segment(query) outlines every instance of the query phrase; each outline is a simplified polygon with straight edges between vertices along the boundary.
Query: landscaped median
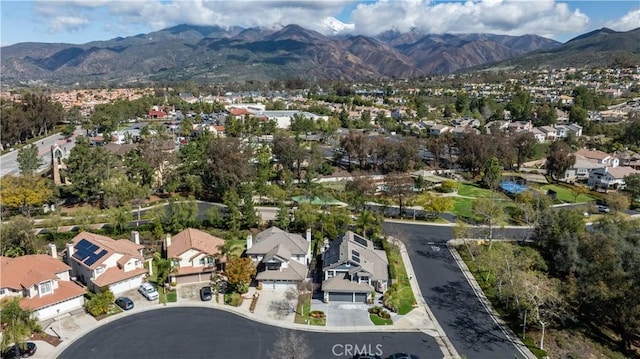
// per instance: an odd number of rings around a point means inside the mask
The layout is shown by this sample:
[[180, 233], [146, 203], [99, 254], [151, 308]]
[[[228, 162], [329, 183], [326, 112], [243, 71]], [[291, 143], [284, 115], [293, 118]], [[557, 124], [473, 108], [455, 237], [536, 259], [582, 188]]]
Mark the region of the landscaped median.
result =
[[401, 315], [409, 313], [415, 306], [416, 301], [399, 247], [396, 245], [386, 240], [383, 243], [385, 251], [387, 255], [389, 263], [389, 274], [392, 285], [388, 288], [383, 297], [385, 307]]

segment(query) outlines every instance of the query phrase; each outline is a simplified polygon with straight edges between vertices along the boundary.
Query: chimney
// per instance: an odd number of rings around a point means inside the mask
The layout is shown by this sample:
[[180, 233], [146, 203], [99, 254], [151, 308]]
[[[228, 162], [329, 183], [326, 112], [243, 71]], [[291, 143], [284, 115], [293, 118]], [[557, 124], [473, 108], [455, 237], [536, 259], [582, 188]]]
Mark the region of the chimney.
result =
[[309, 242], [311, 242], [312, 237], [311, 233], [311, 229], [309, 227], [306, 231], [306, 240]]
[[165, 238], [165, 242], [164, 245], [165, 245], [165, 249], [171, 246], [172, 242], [171, 234], [167, 233]]
[[247, 237], [246, 242], [246, 246], [248, 251], [251, 247], [252, 249], [253, 242], [253, 238], [251, 234], [250, 233]]
[[51, 256], [56, 259], [58, 258], [57, 255], [57, 249], [55, 244], [53, 243], [49, 243], [48, 245], [49, 247]]
[[67, 256], [67, 264], [70, 264], [71, 258], [73, 256], [74, 252], [74, 243], [68, 243], [66, 244]]
[[132, 231], [131, 234], [131, 241], [138, 245], [140, 244], [140, 236], [138, 231]]

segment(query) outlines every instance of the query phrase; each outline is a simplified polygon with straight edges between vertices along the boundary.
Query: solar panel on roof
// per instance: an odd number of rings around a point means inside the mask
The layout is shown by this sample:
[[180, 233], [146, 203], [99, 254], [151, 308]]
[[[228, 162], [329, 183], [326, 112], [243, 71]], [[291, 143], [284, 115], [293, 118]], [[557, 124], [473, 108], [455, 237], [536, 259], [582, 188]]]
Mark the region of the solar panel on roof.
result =
[[94, 264], [95, 263], [107, 253], [107, 251], [103, 249], [103, 250], [98, 253], [91, 253], [87, 259], [83, 262], [88, 266], [90, 266]]
[[73, 257], [82, 262], [87, 258], [90, 256], [86, 253], [82, 252], [77, 252], [73, 254]]
[[87, 249], [89, 252], [93, 253], [100, 248], [98, 247], [100, 246], [94, 245], [96, 244], [91, 244]]
[[93, 245], [92, 243], [85, 239], [82, 239], [75, 245], [76, 249], [86, 249]]
[[354, 241], [361, 245], [365, 247], [367, 247], [367, 241], [364, 239], [358, 236], [353, 235], [355, 236], [353, 236]]

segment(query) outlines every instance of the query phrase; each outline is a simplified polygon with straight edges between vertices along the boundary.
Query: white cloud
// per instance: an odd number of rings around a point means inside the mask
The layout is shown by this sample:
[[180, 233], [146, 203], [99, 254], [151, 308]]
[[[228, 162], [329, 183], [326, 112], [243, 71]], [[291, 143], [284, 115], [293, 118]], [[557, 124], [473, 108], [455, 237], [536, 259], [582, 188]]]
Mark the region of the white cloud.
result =
[[627, 31], [635, 29], [640, 27], [640, 7], [639, 9], [632, 10], [619, 19], [610, 22], [605, 25], [613, 30], [622, 31]]
[[65, 31], [70, 32], [77, 31], [81, 29], [88, 24], [89, 24], [89, 20], [87, 18], [80, 16], [73, 16], [63, 15], [54, 17], [49, 24], [48, 29], [48, 33], [56, 33], [61, 31]]
[[355, 23], [357, 31], [367, 34], [373, 34], [388, 30], [406, 31], [414, 28], [420, 31], [432, 33], [464, 33], [481, 32], [520, 35], [533, 33], [552, 37], [560, 33], [580, 31], [586, 28], [590, 18], [578, 10], [571, 11], [566, 3], [559, 3], [552, 0], [522, 1], [496, 0], [439, 3], [423, 0], [399, 1], [383, 0], [375, 3], [367, 3], [359, 4], [351, 15], [351, 22]]
[[[327, 32], [322, 19], [338, 16], [349, 5], [357, 4], [351, 14], [350, 22], [355, 26], [353, 32], [371, 35], [394, 29], [401, 31], [413, 29], [431, 33], [459, 33], [486, 32], [517, 35], [531, 33], [552, 37], [565, 33], [585, 31], [590, 19], [578, 10], [571, 10], [567, 4], [550, 0], [468, 0], [464, 2], [439, 2], [427, 0], [380, 0], [376, 2], [357, 3], [352, 0], [307, 1], [217, 0], [175, 0], [171, 1], [151, 0], [110, 1], [102, 0], [81, 0], [49, 1], [43, 0], [38, 2], [38, 13], [42, 15], [44, 21], [49, 21], [51, 30], [60, 31], [73, 30], [86, 23], [68, 21], [75, 18], [109, 24], [108, 29], [132, 28], [155, 30], [183, 23], [198, 25], [239, 26], [249, 27], [258, 26], [270, 27], [276, 25], [298, 24], [311, 29]], [[628, 14], [629, 18], [619, 20], [629, 25], [640, 16], [637, 12]], [[125, 35], [121, 32], [114, 36]]]

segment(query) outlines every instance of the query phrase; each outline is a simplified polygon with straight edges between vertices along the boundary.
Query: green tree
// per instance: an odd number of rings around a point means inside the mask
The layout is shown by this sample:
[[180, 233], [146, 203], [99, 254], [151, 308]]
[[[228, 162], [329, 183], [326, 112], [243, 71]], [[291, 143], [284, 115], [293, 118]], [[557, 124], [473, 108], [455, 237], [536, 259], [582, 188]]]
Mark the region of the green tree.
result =
[[508, 103], [506, 107], [507, 110], [510, 111], [512, 119], [519, 121], [527, 121], [531, 119], [532, 115], [533, 106], [532, 102], [531, 93], [521, 90], [516, 92]]
[[636, 173], [625, 177], [626, 189], [626, 191], [630, 193], [632, 197], [633, 200], [637, 200], [640, 201], [640, 173]]
[[492, 157], [484, 164], [482, 182], [489, 188], [494, 191], [498, 188], [502, 180], [502, 176], [503, 168], [496, 156]]
[[546, 161], [546, 165], [547, 171], [555, 180], [559, 180], [564, 177], [565, 172], [575, 164], [576, 158], [567, 144], [562, 141], [555, 141], [550, 145]]
[[106, 314], [110, 311], [113, 306], [115, 299], [114, 294], [110, 290], [106, 289], [100, 291], [96, 294], [91, 293], [89, 294], [90, 298], [85, 305], [86, 309], [91, 315], [95, 317]]
[[17, 159], [19, 169], [23, 175], [32, 175], [42, 166], [43, 162], [42, 158], [39, 157], [37, 145], [33, 144], [31, 145], [22, 147], [18, 150]]
[[164, 231], [164, 232], [175, 233], [179, 232], [187, 228], [195, 226], [197, 223], [197, 219], [198, 209], [197, 204], [194, 200], [190, 199], [188, 200], [174, 200], [164, 207], [164, 211], [162, 215], [161, 221]]
[[20, 299], [19, 297], [11, 297], [13, 298], [3, 300], [0, 306], [0, 322], [3, 328], [3, 332], [1, 344], [1, 348], [3, 351], [9, 346], [15, 343], [21, 343], [29, 339], [34, 332], [42, 330], [37, 320], [31, 311], [22, 308], [19, 303]]
[[74, 134], [76, 127], [76, 125], [72, 123], [69, 123], [63, 128], [62, 133], [65, 138], [70, 138]]
[[113, 234], [120, 234], [125, 233], [130, 223], [133, 219], [130, 206], [123, 206], [119, 207], [115, 207], [110, 209], [107, 216], [109, 224]]
[[573, 106], [569, 114], [569, 119], [571, 123], [576, 123], [581, 126], [586, 126], [588, 118], [588, 111], [581, 107], [576, 105], [577, 106]]
[[250, 283], [252, 278], [256, 273], [256, 269], [255, 265], [251, 259], [246, 257], [231, 257], [226, 264], [225, 269], [225, 273], [228, 279], [228, 283], [233, 291], [243, 294], [247, 292]]
[[225, 192], [223, 199], [223, 203], [226, 207], [226, 224], [227, 228], [231, 233], [233, 237], [237, 237], [242, 226], [243, 220], [243, 214], [240, 208], [240, 198], [238, 194], [234, 188]]
[[290, 208], [284, 200], [279, 200], [277, 204], [277, 208], [275, 222], [274, 221], [275, 226], [286, 231], [288, 228], [291, 220], [290, 217]]
[[259, 218], [254, 205], [253, 200], [252, 191], [249, 190], [243, 197], [243, 204], [241, 208], [241, 211], [243, 219], [243, 226], [248, 229], [248, 228], [252, 228], [256, 227], [259, 223]]
[[454, 206], [454, 202], [452, 197], [444, 196], [440, 196], [435, 194], [431, 192], [424, 192], [423, 194], [419, 195], [415, 202], [417, 205], [422, 206], [425, 210], [433, 213], [437, 216], [438, 214], [452, 210]]
[[472, 207], [475, 215], [481, 217], [484, 224], [488, 226], [488, 237], [491, 245], [494, 238], [493, 231], [496, 225], [501, 223], [505, 218], [505, 213], [502, 204], [495, 199], [494, 191], [491, 191], [492, 194], [490, 198], [478, 198], [473, 201]]

